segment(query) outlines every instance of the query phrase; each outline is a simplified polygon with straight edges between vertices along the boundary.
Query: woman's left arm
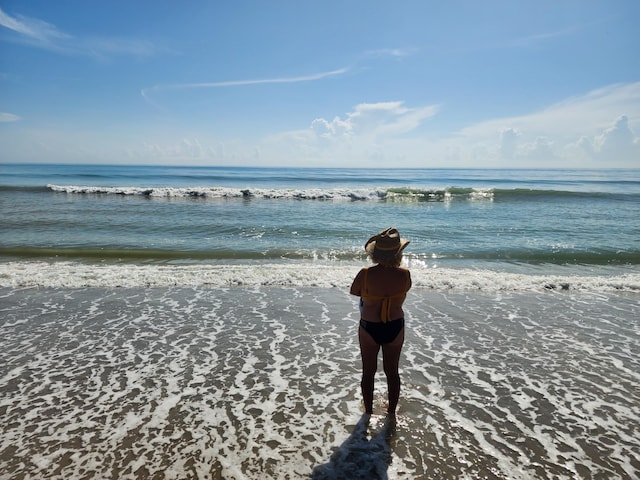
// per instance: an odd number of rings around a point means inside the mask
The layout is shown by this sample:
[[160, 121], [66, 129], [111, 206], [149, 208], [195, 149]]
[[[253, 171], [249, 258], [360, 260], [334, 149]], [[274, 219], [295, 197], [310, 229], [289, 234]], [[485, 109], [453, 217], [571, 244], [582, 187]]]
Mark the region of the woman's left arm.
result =
[[358, 272], [358, 273], [354, 279], [351, 286], [350, 290], [350, 294], [353, 295], [357, 296], [361, 296], [362, 290], [362, 281], [363, 273], [363, 269]]

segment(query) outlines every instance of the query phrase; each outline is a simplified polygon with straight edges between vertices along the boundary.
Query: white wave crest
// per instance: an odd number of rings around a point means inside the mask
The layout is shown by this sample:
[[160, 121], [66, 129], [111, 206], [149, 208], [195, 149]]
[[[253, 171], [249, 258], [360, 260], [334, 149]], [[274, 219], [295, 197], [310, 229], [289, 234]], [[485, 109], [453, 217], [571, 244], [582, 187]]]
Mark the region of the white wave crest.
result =
[[163, 187], [116, 187], [60, 185], [48, 184], [47, 188], [55, 192], [74, 194], [92, 194], [140, 196], [174, 198], [246, 198], [250, 197], [273, 199], [326, 200], [373, 200], [385, 198], [387, 191], [380, 189], [273, 189], [216, 187], [199, 187], [185, 188]]
[[[108, 288], [169, 287], [206, 287], [219, 288], [241, 286], [315, 287], [347, 289], [360, 267], [356, 265], [338, 265], [311, 263], [267, 263], [214, 265], [210, 264], [190, 265], [90, 264], [69, 261], [53, 262], [28, 261], [3, 263], [0, 275], [0, 287], [19, 288], [29, 287], [68, 288], [104, 287]], [[556, 290], [561, 291], [604, 292], [640, 292], [640, 273], [592, 276], [570, 275], [533, 275], [499, 272], [484, 270], [432, 268], [411, 268], [414, 288], [447, 291], [463, 291], [467, 290], [488, 292]]]

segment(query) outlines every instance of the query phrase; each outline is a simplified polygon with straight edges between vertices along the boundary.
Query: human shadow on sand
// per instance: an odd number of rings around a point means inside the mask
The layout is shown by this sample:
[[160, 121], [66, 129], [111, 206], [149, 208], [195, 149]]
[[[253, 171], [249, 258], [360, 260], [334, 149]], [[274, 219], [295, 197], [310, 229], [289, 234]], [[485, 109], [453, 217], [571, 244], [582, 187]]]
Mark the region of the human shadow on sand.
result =
[[368, 438], [370, 415], [364, 414], [359, 420], [350, 436], [332, 454], [328, 463], [315, 467], [311, 475], [311, 480], [338, 480], [343, 479], [356, 480], [360, 479], [375, 480], [388, 480], [387, 470], [392, 457], [390, 440], [395, 433], [395, 420], [388, 417], [378, 431]]

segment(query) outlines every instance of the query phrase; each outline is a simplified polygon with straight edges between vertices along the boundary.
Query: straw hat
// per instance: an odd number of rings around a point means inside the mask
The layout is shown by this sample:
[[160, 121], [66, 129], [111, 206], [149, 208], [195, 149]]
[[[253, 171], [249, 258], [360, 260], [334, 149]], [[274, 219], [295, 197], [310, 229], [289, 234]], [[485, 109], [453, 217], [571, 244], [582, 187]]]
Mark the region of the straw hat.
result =
[[373, 258], [391, 258], [397, 256], [411, 241], [400, 237], [398, 230], [394, 227], [390, 227], [371, 237], [365, 244], [365, 251]]

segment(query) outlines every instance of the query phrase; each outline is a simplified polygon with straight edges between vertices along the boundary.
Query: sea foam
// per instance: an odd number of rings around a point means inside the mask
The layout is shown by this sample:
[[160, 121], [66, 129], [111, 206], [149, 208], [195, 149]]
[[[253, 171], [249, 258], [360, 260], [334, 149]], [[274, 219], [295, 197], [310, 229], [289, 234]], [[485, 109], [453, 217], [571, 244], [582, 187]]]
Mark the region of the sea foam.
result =
[[[54, 262], [34, 261], [5, 262], [0, 269], [0, 286], [17, 288], [30, 287], [68, 288], [103, 287], [109, 288], [164, 287], [202, 287], [207, 288], [243, 286], [305, 287], [338, 288], [347, 289], [361, 266], [323, 263], [277, 263], [227, 264], [223, 265], [203, 264], [176, 265], [172, 264], [95, 264], [67, 261]], [[411, 267], [414, 288], [450, 291], [466, 290], [489, 292], [518, 291], [545, 291], [640, 292], [640, 273], [629, 273], [613, 275], [552, 275], [507, 273], [487, 270]]]
[[497, 478], [515, 480], [546, 478], [638, 478], [638, 433], [640, 426], [638, 379], [638, 301], [632, 295], [519, 293], [413, 292], [406, 303], [407, 325], [401, 365], [403, 385], [396, 424], [385, 423], [386, 384], [382, 370], [377, 375], [372, 417], [361, 415], [357, 301], [344, 290], [291, 287], [226, 289], [173, 288], [0, 290], [3, 316], [0, 335], [0, 409], [3, 413], [3, 434], [0, 438], [0, 480], [19, 478], [120, 478], [328, 479], [345, 478]]
[[72, 194], [141, 196], [163, 198], [206, 198], [210, 199], [225, 198], [252, 198], [275, 199], [351, 201], [378, 200], [416, 202], [447, 202], [457, 199], [473, 201], [494, 199], [494, 190], [485, 188], [446, 188], [442, 187], [422, 189], [386, 187], [368, 188], [308, 188], [282, 189], [249, 187], [243, 188], [219, 186], [202, 186], [185, 188], [177, 187], [117, 186], [57, 185], [48, 183], [47, 188], [53, 192]]
[[384, 198], [387, 194], [386, 190], [378, 189], [320, 189], [316, 188], [306, 189], [280, 189], [258, 188], [208, 187], [194, 187], [190, 188], [127, 186], [122, 187], [58, 185], [50, 184], [46, 187], [55, 192], [73, 194], [118, 195], [143, 196], [165, 198], [251, 198], [313, 200], [363, 200]]

